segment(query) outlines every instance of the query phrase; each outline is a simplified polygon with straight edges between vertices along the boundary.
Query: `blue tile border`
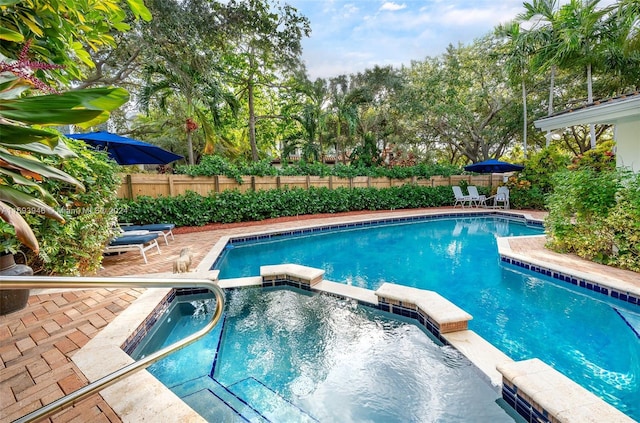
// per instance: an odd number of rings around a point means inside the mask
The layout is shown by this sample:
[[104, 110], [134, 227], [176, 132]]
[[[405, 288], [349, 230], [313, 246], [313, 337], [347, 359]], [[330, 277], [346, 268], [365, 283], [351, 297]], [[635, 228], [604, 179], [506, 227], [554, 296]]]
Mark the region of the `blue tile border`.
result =
[[518, 260], [502, 254], [500, 254], [500, 262], [504, 264], [520, 268], [552, 278], [552, 279], [572, 285], [576, 288], [580, 288], [608, 297], [620, 300], [640, 308], [640, 296], [636, 294], [625, 291], [619, 291], [608, 286], [585, 279], [577, 277], [573, 275], [530, 263], [523, 260]]
[[215, 379], [214, 377], [216, 366], [218, 361], [221, 344], [224, 333], [226, 326], [226, 313], [223, 313], [220, 324], [222, 325], [216, 347], [216, 351], [215, 355], [209, 375], [210, 378]]
[[[438, 324], [434, 321], [419, 307], [411, 303], [407, 308], [402, 304], [392, 304], [387, 302], [385, 298], [379, 296], [379, 302], [377, 307], [373, 306], [374, 308], [417, 321], [421, 327], [427, 331], [437, 339], [443, 345], [450, 345], [450, 343], [444, 338], [440, 332]], [[367, 305], [371, 306], [373, 305], [369, 304]]]
[[528, 422], [551, 423], [552, 421], [547, 410], [539, 410], [522, 397], [518, 395], [518, 388], [514, 385], [512, 389], [507, 383], [502, 383], [502, 396], [503, 400]]
[[176, 295], [175, 290], [171, 290], [157, 305], [152, 311], [136, 329], [132, 333], [121, 346], [122, 350], [129, 355], [131, 355], [139, 345], [142, 340], [148, 335], [157, 321], [166, 311], [174, 300]]

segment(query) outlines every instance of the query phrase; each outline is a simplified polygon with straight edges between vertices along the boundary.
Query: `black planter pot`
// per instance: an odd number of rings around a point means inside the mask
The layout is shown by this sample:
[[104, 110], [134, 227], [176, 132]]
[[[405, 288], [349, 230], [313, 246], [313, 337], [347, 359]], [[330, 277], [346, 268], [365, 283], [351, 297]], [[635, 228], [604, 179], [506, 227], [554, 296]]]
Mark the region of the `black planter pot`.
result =
[[[23, 309], [27, 305], [30, 289], [0, 289], [0, 315], [5, 315]], [[0, 279], [4, 276], [29, 276], [33, 275], [33, 270], [28, 266], [20, 264], [16, 264], [13, 254], [6, 254], [4, 255], [0, 255]]]

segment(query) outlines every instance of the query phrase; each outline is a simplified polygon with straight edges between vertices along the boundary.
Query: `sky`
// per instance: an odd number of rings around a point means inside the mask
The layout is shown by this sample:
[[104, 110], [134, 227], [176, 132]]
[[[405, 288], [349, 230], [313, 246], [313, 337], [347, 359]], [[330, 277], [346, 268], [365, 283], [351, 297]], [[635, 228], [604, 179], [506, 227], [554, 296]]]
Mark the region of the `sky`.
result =
[[327, 78], [364, 71], [377, 65], [381, 66], [392, 65], [396, 67], [409, 64], [413, 60], [423, 60], [427, 57], [436, 57], [445, 52], [448, 45], [469, 44], [474, 40], [492, 31], [497, 24], [508, 22], [524, 11], [523, 0], [394, 0], [283, 0], [282, 3], [288, 3], [309, 19], [312, 32], [309, 38], [303, 38], [303, 56], [309, 76], [313, 80], [319, 77]]

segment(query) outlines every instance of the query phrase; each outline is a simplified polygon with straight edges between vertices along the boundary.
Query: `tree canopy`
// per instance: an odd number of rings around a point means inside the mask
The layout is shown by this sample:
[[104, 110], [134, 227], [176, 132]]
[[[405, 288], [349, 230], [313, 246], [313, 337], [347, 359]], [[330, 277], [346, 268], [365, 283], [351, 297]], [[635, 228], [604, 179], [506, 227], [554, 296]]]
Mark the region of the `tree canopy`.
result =
[[[305, 161], [335, 161], [394, 165], [412, 162], [441, 162], [459, 165], [501, 156], [518, 161], [552, 142], [578, 155], [611, 138], [608, 126], [568, 128], [556, 142], [533, 128], [533, 121], [548, 114], [637, 89], [640, 78], [640, 1], [622, 0], [604, 7], [599, 0], [572, 0], [561, 5], [555, 0], [535, 0], [525, 3], [517, 18], [467, 45], [451, 45], [441, 56], [420, 58], [403, 67], [375, 66], [360, 73], [310, 81], [302, 61], [302, 40], [311, 34], [313, 23], [288, 4], [274, 0], [144, 0], [128, 0], [126, 14], [116, 0], [105, 1], [104, 24], [97, 22], [95, 3], [78, 2], [74, 9], [61, 3], [55, 11], [43, 0], [35, 0], [34, 7], [42, 18], [32, 20], [22, 1], [6, 0], [0, 7], [3, 29], [0, 38], [7, 40], [34, 40], [34, 54], [46, 62], [66, 65], [57, 72], [80, 88], [106, 83], [128, 88], [133, 100], [122, 114], [111, 117], [112, 129], [154, 142], [198, 162], [204, 154], [216, 153], [230, 158], [252, 161], [303, 157]], [[2, 44], [2, 54], [16, 54], [18, 43]], [[62, 25], [64, 35], [50, 36], [53, 24]], [[104, 31], [107, 26], [117, 29], [132, 28], [126, 33]], [[74, 17], [86, 24], [69, 27]]]

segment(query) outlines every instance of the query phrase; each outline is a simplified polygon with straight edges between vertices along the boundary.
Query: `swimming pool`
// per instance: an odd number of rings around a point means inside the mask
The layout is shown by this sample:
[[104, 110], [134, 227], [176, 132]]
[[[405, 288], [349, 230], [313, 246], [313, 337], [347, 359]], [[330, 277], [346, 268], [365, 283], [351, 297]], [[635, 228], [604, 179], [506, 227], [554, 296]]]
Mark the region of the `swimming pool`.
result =
[[537, 357], [635, 419], [640, 419], [640, 340], [619, 312], [637, 317], [637, 310], [630, 309], [630, 305], [613, 299], [603, 299], [555, 282], [538, 274], [523, 273], [520, 269], [499, 265], [495, 236], [529, 235], [541, 232], [540, 227], [528, 227], [520, 222], [493, 216], [449, 219], [431, 219], [425, 222], [397, 223], [391, 225], [353, 228], [256, 241], [233, 243], [217, 263], [221, 279], [227, 278], [259, 275], [259, 265], [295, 263], [326, 270], [325, 279], [375, 289], [384, 281], [435, 291], [474, 316], [468, 326], [515, 360]]
[[[255, 421], [292, 422], [458, 422], [477, 421], [510, 422], [514, 419], [500, 405], [497, 393], [480, 378], [469, 361], [453, 348], [438, 345], [414, 324], [382, 312], [331, 297], [283, 289], [250, 288], [228, 291], [224, 323], [203, 339], [151, 366], [148, 370], [209, 421]], [[195, 330], [207, 321], [208, 300], [195, 297], [180, 300], [159, 326], [161, 332], [151, 338], [134, 356], [147, 353]], [[229, 407], [221, 406], [223, 400]]]

